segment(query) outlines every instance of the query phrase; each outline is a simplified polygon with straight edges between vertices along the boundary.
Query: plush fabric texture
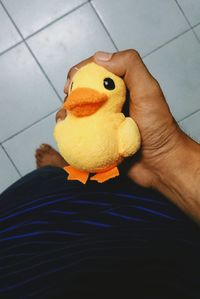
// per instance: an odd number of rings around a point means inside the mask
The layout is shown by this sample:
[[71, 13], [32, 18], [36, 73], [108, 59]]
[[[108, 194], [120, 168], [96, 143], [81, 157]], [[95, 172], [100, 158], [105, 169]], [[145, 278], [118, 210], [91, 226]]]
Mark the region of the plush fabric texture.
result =
[[[119, 77], [110, 72], [104, 68], [94, 63], [89, 63], [83, 67], [74, 75], [68, 97], [63, 107], [67, 110], [67, 116], [64, 121], [60, 121], [55, 125], [54, 136], [60, 152], [69, 165], [78, 170], [90, 173], [101, 173], [109, 171], [113, 174], [118, 175], [117, 172], [110, 171], [118, 165], [124, 158], [134, 154], [140, 148], [140, 134], [137, 126], [133, 119], [129, 117], [125, 117], [121, 112], [126, 96], [126, 88], [123, 80]], [[70, 179], [76, 179], [73, 172]], [[105, 180], [109, 179], [107, 174]]]
[[90, 115], [94, 113], [106, 102], [108, 98], [106, 94], [104, 93], [100, 93], [90, 88], [82, 88], [78, 87], [80, 88], [75, 89], [71, 95], [68, 101], [66, 101], [63, 107], [67, 110], [72, 112], [75, 116], [80, 117], [86, 116]]

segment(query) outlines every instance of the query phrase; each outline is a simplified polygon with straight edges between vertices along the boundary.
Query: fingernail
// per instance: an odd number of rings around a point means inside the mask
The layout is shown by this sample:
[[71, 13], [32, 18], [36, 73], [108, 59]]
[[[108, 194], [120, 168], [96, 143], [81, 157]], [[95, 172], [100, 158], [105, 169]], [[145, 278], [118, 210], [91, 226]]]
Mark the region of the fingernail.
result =
[[96, 60], [103, 61], [109, 61], [111, 58], [113, 54], [114, 53], [110, 53], [99, 51], [97, 52], [96, 52], [94, 56]]

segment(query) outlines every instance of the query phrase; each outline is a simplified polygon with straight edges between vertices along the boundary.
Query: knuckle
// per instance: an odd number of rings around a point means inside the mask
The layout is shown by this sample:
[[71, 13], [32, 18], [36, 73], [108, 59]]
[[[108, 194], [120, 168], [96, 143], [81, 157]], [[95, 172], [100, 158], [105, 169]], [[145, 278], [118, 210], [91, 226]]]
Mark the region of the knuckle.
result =
[[96, 51], [93, 56], [94, 57], [100, 53], [102, 52], [100, 51]]
[[133, 59], [137, 58], [140, 58], [140, 55], [138, 51], [134, 49], [128, 49], [127, 52], [127, 56], [130, 58], [135, 58]]

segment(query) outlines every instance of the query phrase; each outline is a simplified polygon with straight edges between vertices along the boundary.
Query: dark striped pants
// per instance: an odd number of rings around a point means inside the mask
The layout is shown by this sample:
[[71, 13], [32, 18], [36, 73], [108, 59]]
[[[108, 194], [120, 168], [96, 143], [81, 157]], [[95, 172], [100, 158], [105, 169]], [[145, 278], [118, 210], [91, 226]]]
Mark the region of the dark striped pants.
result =
[[66, 174], [62, 169], [51, 167], [46, 167], [35, 171], [24, 177], [5, 191], [0, 198], [0, 298], [38, 298], [72, 298], [85, 295], [106, 297], [110, 292], [112, 299], [115, 294], [121, 294], [122, 298], [168, 298], [184, 299], [200, 298], [200, 236], [198, 227], [192, 222], [177, 208], [162, 195], [151, 190], [141, 188], [122, 176], [102, 184], [90, 181], [85, 185], [75, 181], [66, 181]]

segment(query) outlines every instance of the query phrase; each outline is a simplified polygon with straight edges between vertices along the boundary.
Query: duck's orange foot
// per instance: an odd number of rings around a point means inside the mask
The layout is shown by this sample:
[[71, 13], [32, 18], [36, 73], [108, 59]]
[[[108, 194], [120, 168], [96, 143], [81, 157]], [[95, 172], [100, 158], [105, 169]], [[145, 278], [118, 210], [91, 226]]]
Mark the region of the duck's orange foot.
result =
[[119, 172], [117, 167], [115, 167], [109, 170], [104, 172], [98, 173], [91, 177], [90, 180], [95, 180], [99, 182], [100, 183], [102, 183], [108, 180], [117, 176], [119, 176]]
[[89, 176], [89, 173], [88, 172], [79, 170], [71, 166], [66, 166], [65, 168], [64, 166], [64, 170], [70, 175], [67, 178], [67, 180], [77, 180], [83, 183], [84, 184], [86, 183]]

